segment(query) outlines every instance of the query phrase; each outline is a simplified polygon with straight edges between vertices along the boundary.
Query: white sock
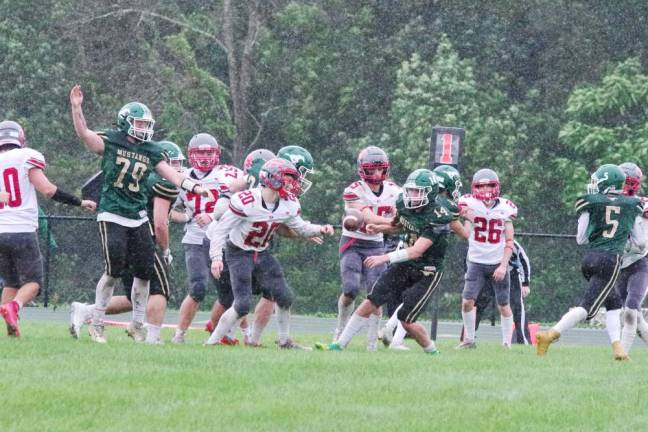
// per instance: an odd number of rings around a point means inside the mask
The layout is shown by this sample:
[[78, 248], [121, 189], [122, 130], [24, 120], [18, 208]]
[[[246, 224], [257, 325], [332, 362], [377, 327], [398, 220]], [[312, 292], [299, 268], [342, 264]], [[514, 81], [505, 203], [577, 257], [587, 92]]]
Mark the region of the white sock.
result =
[[574, 307], [565, 314], [563, 316], [557, 324], [552, 328], [562, 335], [565, 331], [570, 329], [580, 322], [587, 318], [587, 312], [584, 308], [580, 307]]
[[93, 312], [93, 325], [103, 326], [107, 306], [112, 296], [117, 279], [107, 275], [103, 274], [96, 286], [95, 305]]
[[621, 326], [620, 317], [621, 309], [617, 309], [615, 310], [607, 310], [606, 315], [606, 330], [611, 343], [621, 341]]
[[407, 334], [406, 330], [404, 328], [399, 320], [397, 320], [396, 323], [396, 329], [392, 339], [392, 342], [390, 343], [390, 347], [394, 347], [402, 345], [404, 343], [404, 339]]
[[233, 326], [230, 330], [226, 335], [228, 338], [233, 339], [236, 337], [236, 326]]
[[396, 329], [400, 322], [397, 315], [402, 306], [402, 304], [398, 306], [398, 307], [392, 315], [387, 322], [385, 326], [385, 331], [388, 331], [393, 334], [395, 329]]
[[148, 300], [150, 281], [138, 278], [134, 278], [133, 281], [131, 295], [131, 301], [133, 309], [132, 314], [134, 322], [143, 323], [145, 318], [146, 306]]
[[219, 343], [222, 338], [229, 332], [232, 327], [234, 327], [237, 322], [240, 318], [234, 307], [231, 307], [225, 311], [221, 317], [215, 329], [206, 342], [206, 344], [214, 344]]
[[336, 331], [335, 336], [339, 337], [346, 326], [347, 323], [354, 310], [355, 301], [353, 301], [348, 305], [344, 305], [343, 300], [344, 296], [340, 296], [338, 300], [338, 319]]
[[510, 346], [512, 337], [513, 325], [513, 316], [506, 317], [502, 315], [500, 315], [501, 322], [502, 342], [505, 345]]
[[381, 316], [373, 314], [369, 316], [367, 335], [367, 345], [368, 349], [373, 349], [374, 351], [377, 347], [378, 337], [378, 330]]
[[83, 305], [84, 323], [90, 323], [94, 312], [95, 307], [94, 303], [90, 305]]
[[277, 310], [278, 334], [279, 343], [281, 344], [286, 342], [289, 338], [290, 324], [290, 309], [278, 307]]
[[643, 313], [640, 309], [637, 314], [637, 331], [640, 337], [644, 342], [648, 343], [648, 323], [645, 319], [643, 315]]
[[161, 326], [154, 325], [149, 323], [148, 325], [147, 323], [147, 334], [145, 342], [148, 343], [156, 343], [160, 340], [160, 336]]
[[621, 333], [621, 343], [623, 348], [626, 353], [629, 353], [634, 341], [637, 331], [637, 324], [639, 311], [632, 309], [626, 308], [624, 312], [623, 323], [623, 327]]
[[464, 326], [464, 342], [474, 342], [475, 338], [476, 309], [474, 306], [470, 312], [464, 312], [462, 308], [462, 315]]
[[250, 342], [253, 344], [258, 344], [260, 340], [261, 335], [264, 329], [263, 327], [259, 327], [255, 322], [252, 326], [249, 337]]
[[182, 337], [186, 335], [187, 330], [183, 330], [179, 328], [176, 328], [175, 333], [176, 336]]
[[251, 335], [251, 329], [249, 324], [248, 326], [244, 328], [242, 327], [240, 328], [243, 335], [249, 338]]
[[349, 344], [354, 335], [364, 328], [368, 324], [369, 318], [362, 317], [354, 313], [349, 320], [338, 340], [339, 345], [344, 348]]
[[426, 346], [428, 347], [423, 348], [424, 352], [433, 352], [437, 351], [437, 349], [433, 341], [431, 341], [430, 345]]

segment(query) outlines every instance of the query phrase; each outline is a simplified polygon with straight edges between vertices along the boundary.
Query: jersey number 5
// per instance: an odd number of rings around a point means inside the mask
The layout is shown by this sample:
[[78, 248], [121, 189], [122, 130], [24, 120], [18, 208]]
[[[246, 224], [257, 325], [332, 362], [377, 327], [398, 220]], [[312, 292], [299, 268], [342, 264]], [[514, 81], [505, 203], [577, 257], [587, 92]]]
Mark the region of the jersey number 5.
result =
[[616, 206], [606, 206], [605, 211], [605, 221], [606, 225], [611, 226], [607, 230], [603, 231], [602, 236], [606, 238], [613, 238], [617, 232], [619, 221], [613, 218], [613, 214], [620, 215], [620, 207]]

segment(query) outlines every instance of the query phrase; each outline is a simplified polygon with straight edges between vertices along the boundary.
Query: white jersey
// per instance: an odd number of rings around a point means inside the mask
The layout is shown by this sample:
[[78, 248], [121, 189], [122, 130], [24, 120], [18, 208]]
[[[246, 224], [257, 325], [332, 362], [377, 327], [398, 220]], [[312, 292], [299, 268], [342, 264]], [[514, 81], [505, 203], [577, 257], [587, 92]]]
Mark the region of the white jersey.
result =
[[[395, 204], [401, 189], [398, 185], [390, 181], [384, 181], [380, 195], [376, 195], [362, 179], [349, 185], [343, 192], [343, 198], [346, 203], [358, 203], [365, 207], [369, 207], [375, 215], [389, 218], [394, 216], [395, 208]], [[383, 233], [372, 234], [368, 234], [363, 227], [356, 231], [350, 231], [343, 228], [342, 236], [345, 236], [358, 239], [383, 242]]]
[[282, 224], [294, 230], [300, 235], [308, 237], [320, 234], [321, 226], [304, 221], [301, 217], [301, 211], [300, 204], [297, 198], [287, 199], [280, 199], [275, 203], [266, 206], [262, 199], [262, 188], [254, 188], [244, 191], [238, 192], [231, 197], [230, 206], [220, 220], [210, 224], [207, 235], [211, 241], [210, 250], [210, 257], [220, 256], [223, 247], [228, 238], [235, 246], [248, 251], [262, 251], [266, 249], [276, 229]]
[[483, 201], [475, 198], [471, 195], [463, 195], [458, 202], [458, 206], [462, 208], [466, 207], [471, 209], [475, 216], [474, 221], [471, 225], [471, 230], [469, 238], [468, 260], [475, 263], [484, 264], [500, 264], [503, 257], [505, 246], [505, 223], [514, 220], [517, 216], [517, 207], [509, 200], [500, 197], [496, 199], [496, 203], [492, 208], [488, 208]]
[[43, 155], [39, 152], [30, 148], [17, 148], [0, 153], [0, 190], [11, 193], [7, 204], [0, 203], [0, 233], [15, 232], [34, 232], [38, 227], [38, 206], [35, 188], [29, 178], [29, 171], [33, 168], [45, 169], [46, 164]]
[[201, 177], [201, 173], [192, 168], [185, 171], [184, 174], [199, 185], [210, 190], [211, 196], [206, 198], [201, 195], [186, 191], [181, 189], [180, 193], [176, 201], [176, 205], [182, 205], [191, 219], [185, 226], [185, 234], [182, 240], [183, 244], [202, 244], [207, 230], [207, 226], [201, 227], [194, 218], [201, 213], [213, 214], [217, 199], [222, 196], [229, 196], [229, 186], [233, 180], [244, 177], [243, 171], [231, 165], [220, 165]]
[[635, 223], [629, 238], [626, 244], [624, 252], [622, 256], [622, 263], [621, 268], [625, 268], [629, 266], [647, 255], [648, 255], [648, 209], [646, 206], [648, 203], [648, 198], [642, 197], [641, 200], [644, 206], [642, 217], [636, 218]]

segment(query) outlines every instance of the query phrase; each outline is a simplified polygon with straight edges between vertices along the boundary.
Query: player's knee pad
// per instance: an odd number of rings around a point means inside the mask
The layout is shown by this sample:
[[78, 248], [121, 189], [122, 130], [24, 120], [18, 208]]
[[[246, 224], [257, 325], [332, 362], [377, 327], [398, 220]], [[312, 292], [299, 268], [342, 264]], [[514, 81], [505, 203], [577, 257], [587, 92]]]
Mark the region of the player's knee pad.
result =
[[233, 303], [233, 306], [239, 317], [245, 316], [249, 313], [251, 305], [251, 297], [249, 296], [238, 297]]
[[205, 297], [206, 293], [206, 286], [202, 284], [194, 284], [190, 289], [189, 296], [195, 301], [199, 303], [203, 301]]
[[274, 297], [274, 300], [279, 307], [286, 309], [290, 308], [294, 300], [294, 296], [291, 290], [283, 290]]

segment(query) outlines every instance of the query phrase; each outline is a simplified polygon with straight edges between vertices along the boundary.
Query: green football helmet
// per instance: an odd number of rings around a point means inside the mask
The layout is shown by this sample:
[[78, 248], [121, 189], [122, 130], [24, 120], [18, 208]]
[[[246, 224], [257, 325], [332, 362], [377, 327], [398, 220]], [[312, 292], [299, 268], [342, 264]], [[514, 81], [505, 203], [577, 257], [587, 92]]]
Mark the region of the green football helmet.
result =
[[403, 188], [403, 199], [405, 208], [413, 209], [423, 207], [434, 201], [435, 198], [438, 193], [440, 183], [443, 180], [432, 171], [427, 169], [417, 169], [408, 176]]
[[247, 175], [252, 177], [258, 181], [261, 168], [267, 161], [276, 157], [274, 153], [269, 150], [265, 149], [258, 149], [249, 153], [246, 157], [244, 161], [243, 170]]
[[157, 143], [163, 148], [163, 149], [167, 154], [169, 158], [170, 164], [176, 171], [180, 172], [184, 167], [185, 156], [183, 154], [179, 146], [171, 141], [161, 141]]
[[604, 164], [595, 171], [591, 176], [591, 180], [588, 186], [588, 193], [591, 194], [595, 193], [608, 194], [610, 193], [615, 194], [622, 194], [626, 177], [625, 173], [616, 165], [612, 164]]
[[461, 196], [461, 192], [462, 184], [459, 172], [456, 168], [448, 165], [441, 165], [434, 168], [433, 172], [442, 179], [439, 187], [441, 191], [446, 191], [447, 195], [455, 201], [457, 201]]
[[301, 195], [305, 194], [312, 185], [312, 182], [306, 178], [307, 175], [313, 173], [314, 169], [314, 161], [312, 155], [307, 150], [300, 146], [290, 145], [281, 148], [277, 153], [277, 157], [285, 159], [293, 163], [300, 173]]
[[[120, 110], [117, 116], [117, 127], [126, 134], [140, 141], [150, 141], [153, 136], [153, 127], [155, 122], [151, 112], [147, 106], [139, 102], [132, 102], [123, 106]], [[135, 122], [139, 123], [136, 126]]]

